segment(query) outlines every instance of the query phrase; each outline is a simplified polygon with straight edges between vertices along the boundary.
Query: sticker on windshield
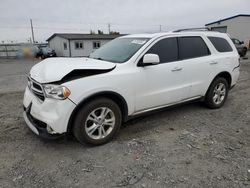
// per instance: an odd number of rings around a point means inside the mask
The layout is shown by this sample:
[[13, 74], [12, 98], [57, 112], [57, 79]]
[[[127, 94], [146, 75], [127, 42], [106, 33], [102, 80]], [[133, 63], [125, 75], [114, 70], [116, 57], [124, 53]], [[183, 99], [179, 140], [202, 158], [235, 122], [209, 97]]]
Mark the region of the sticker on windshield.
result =
[[142, 45], [147, 41], [145, 40], [141, 40], [135, 39], [137, 40], [134, 40], [130, 43]]

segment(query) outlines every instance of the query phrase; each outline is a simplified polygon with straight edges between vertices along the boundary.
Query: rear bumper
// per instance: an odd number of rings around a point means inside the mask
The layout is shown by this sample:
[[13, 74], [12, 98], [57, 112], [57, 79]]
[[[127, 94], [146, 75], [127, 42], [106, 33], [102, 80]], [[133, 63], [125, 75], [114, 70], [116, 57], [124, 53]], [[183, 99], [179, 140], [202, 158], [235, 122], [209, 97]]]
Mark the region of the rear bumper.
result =
[[240, 63], [238, 66], [233, 69], [232, 74], [232, 78], [231, 87], [234, 87], [236, 84], [239, 78], [240, 70]]

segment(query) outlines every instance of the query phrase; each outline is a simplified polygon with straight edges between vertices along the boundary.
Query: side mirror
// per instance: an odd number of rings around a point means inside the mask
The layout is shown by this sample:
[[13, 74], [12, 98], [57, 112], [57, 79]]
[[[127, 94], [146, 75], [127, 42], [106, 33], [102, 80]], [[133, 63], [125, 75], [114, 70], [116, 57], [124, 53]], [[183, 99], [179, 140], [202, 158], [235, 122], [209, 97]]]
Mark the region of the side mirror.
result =
[[156, 54], [145, 54], [143, 58], [143, 64], [147, 65], [152, 64], [156, 64], [160, 63], [160, 60], [158, 55]]

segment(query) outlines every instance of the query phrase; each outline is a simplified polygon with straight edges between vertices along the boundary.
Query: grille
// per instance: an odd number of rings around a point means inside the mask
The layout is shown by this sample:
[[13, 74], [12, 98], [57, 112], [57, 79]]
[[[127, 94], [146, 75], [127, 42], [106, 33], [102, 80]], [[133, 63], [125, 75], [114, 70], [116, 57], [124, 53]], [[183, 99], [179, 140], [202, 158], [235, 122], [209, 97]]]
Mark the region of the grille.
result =
[[33, 92], [34, 95], [42, 101], [46, 100], [45, 99], [43, 89], [41, 85], [42, 84], [40, 84], [37, 82], [33, 80], [29, 77], [28, 78], [28, 85], [29, 89]]

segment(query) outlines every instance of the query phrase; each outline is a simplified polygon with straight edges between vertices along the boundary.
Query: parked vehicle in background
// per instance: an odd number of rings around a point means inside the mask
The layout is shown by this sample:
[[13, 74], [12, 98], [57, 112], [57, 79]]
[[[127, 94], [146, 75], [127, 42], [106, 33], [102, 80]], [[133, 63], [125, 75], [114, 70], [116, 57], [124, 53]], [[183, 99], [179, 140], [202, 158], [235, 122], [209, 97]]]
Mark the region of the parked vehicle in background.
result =
[[247, 48], [244, 44], [244, 42], [237, 39], [231, 38], [233, 39], [231, 39], [236, 47], [238, 52], [241, 57], [244, 57], [245, 56], [247, 52]]
[[39, 48], [39, 49], [36, 55], [36, 58], [39, 58], [44, 59], [50, 57], [56, 57], [56, 55], [55, 51], [48, 47], [43, 47]]
[[56, 58], [44, 60], [33, 67], [28, 78], [28, 86], [25, 91], [23, 104], [24, 108], [23, 116], [30, 129], [39, 136], [54, 138], [66, 133], [72, 133], [79, 142], [97, 145], [103, 144], [111, 140], [117, 133], [122, 123], [137, 115], [154, 110], [190, 101], [197, 100], [203, 101], [210, 108], [214, 109], [222, 107], [226, 100], [230, 89], [236, 84], [239, 76], [239, 56], [236, 48], [227, 34], [217, 32], [205, 31], [178, 31], [165, 33], [128, 35], [115, 39], [98, 49], [87, 58]]
[[16, 57], [21, 58], [34, 58], [36, 55], [38, 51], [38, 48], [37, 47], [33, 45], [28, 44], [26, 45], [20, 45], [16, 53]]

